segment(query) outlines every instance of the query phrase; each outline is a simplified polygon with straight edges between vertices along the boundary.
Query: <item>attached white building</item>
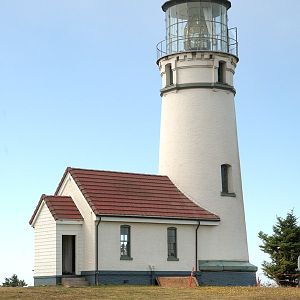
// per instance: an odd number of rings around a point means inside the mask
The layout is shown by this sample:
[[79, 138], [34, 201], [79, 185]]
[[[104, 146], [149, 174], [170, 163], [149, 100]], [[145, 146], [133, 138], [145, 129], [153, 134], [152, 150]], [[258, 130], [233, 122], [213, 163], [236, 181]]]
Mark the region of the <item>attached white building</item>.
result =
[[238, 60], [238, 47], [236, 29], [229, 29], [227, 13], [232, 4], [227, 0], [169, 0], [162, 7], [166, 15], [166, 40], [158, 44], [158, 65], [162, 80], [162, 104], [159, 175], [134, 174], [67, 168], [54, 196], [42, 196], [30, 222], [35, 230], [35, 284], [58, 284], [63, 276], [83, 276], [92, 284], [106, 283], [153, 284], [155, 276], [173, 276], [188, 275], [194, 267], [199, 283], [211, 285], [255, 285], [257, 268], [249, 262], [236, 124], [234, 76]]
[[[34, 277], [35, 285], [44, 285], [59, 284], [63, 276], [83, 276], [92, 284], [152, 284], [156, 276], [179, 276], [189, 274], [199, 263], [205, 268], [198, 275], [199, 281], [205, 283], [215, 283], [206, 269], [212, 255], [216, 258], [213, 267], [223, 271], [222, 252], [218, 244], [210, 245], [210, 239], [205, 240], [202, 238], [212, 234], [220, 224], [220, 218], [198, 206], [177, 189], [167, 176], [162, 176], [112, 172], [67, 168], [54, 196], [42, 196], [30, 221], [35, 233], [35, 256]], [[227, 271], [238, 277], [225, 283], [224, 278], [218, 279], [218, 284], [243, 284], [239, 279], [240, 271], [248, 269], [247, 275], [255, 284], [253, 269], [241, 256], [240, 261], [231, 261], [227, 266]]]
[[188, 274], [197, 263], [198, 258], [196, 239], [196, 233], [200, 234], [220, 224], [219, 217], [199, 207], [180, 192], [166, 176], [146, 175], [99, 171], [68, 168], [54, 196], [42, 196], [30, 221], [35, 230], [35, 285], [60, 283], [62, 276], [74, 275], [85, 276], [91, 284], [100, 283], [137, 283], [150, 284], [154, 279], [154, 274]]

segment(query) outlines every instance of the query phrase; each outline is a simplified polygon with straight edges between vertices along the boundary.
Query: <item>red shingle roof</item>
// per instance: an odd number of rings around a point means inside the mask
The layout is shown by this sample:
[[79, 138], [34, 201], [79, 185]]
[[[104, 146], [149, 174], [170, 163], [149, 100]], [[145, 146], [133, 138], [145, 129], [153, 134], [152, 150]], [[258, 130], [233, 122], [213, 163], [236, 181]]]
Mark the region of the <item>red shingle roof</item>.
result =
[[39, 202], [29, 223], [30, 224], [32, 224], [35, 217], [38, 211], [40, 206], [43, 201], [45, 202], [52, 215], [55, 220], [83, 220], [83, 218], [71, 197], [59, 196], [50, 196], [42, 195], [42, 196]]
[[182, 193], [178, 189], [167, 176], [126, 173], [105, 171], [87, 170], [82, 169], [68, 168], [56, 192], [57, 194], [66, 175], [70, 173], [89, 204], [96, 215], [105, 216], [121, 216], [144, 217], [182, 219], [219, 221], [219, 217], [202, 208], [193, 202]]

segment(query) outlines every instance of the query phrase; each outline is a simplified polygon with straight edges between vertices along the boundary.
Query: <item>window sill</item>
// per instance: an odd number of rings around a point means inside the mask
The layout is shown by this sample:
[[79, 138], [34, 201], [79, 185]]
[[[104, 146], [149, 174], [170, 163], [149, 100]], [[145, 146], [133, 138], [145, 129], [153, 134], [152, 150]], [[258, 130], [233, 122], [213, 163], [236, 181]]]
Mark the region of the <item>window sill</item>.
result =
[[132, 257], [128, 257], [122, 256], [121, 255], [120, 260], [132, 261], [134, 259]]
[[221, 196], [226, 197], [236, 197], [236, 194], [234, 193], [229, 193], [221, 192]]
[[179, 258], [172, 257], [168, 257], [167, 260], [168, 261], [179, 261]]
[[169, 84], [165, 86], [166, 89], [171, 88], [175, 86], [174, 84]]

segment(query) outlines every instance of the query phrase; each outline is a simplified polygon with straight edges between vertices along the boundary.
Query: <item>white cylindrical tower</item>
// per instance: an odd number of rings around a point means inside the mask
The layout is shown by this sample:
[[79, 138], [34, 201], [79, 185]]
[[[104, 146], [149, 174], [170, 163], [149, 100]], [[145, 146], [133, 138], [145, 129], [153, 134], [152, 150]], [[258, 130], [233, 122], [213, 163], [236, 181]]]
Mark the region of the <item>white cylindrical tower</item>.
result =
[[199, 228], [199, 253], [198, 257], [200, 261], [231, 261], [248, 262], [248, 252], [243, 199], [234, 100], [235, 92], [233, 80], [238, 59], [238, 47], [236, 29], [228, 29], [227, 12], [232, 4], [226, 0], [172, 0], [166, 2], [162, 7], [166, 15], [166, 40], [158, 44], [158, 63], [162, 79], [162, 87], [161, 91], [162, 101], [159, 167], [159, 173], [168, 176], [179, 189], [192, 200], [204, 208], [218, 215], [221, 220], [220, 225], [213, 228], [203, 227]]

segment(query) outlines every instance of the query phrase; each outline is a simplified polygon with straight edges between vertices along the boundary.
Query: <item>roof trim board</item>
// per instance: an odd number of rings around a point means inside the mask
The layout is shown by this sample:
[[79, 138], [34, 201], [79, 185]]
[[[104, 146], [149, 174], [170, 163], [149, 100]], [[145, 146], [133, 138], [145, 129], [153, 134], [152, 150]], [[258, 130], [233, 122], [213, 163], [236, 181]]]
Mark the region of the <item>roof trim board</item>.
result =
[[220, 223], [220, 221], [206, 221], [196, 220], [186, 219], [164, 218], [145, 217], [129, 216], [97, 216], [97, 220], [98, 222], [101, 218], [101, 222], [113, 222], [142, 223], [163, 224], [167, 224], [188, 225], [193, 225], [197, 226], [200, 222], [200, 226], [218, 226]]

